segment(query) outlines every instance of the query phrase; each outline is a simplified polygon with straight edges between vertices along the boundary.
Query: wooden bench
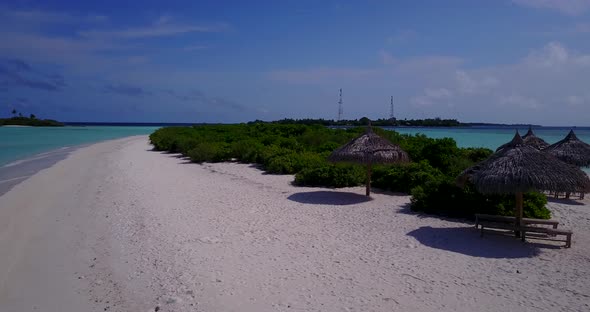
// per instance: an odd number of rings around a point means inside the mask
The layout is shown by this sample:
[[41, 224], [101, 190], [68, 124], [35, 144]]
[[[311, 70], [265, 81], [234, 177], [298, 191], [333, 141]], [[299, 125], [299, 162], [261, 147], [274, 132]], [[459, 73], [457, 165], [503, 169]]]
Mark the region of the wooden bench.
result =
[[[557, 226], [558, 222], [553, 220], [526, 219], [529, 220], [533, 220], [531, 222], [519, 227], [515, 223], [515, 218], [513, 217], [481, 215], [476, 215], [476, 228], [481, 227], [481, 236], [482, 238], [486, 229], [496, 229], [507, 230], [511, 232], [520, 232], [520, 236], [523, 242], [525, 241], [526, 237], [545, 240], [554, 241], [561, 241], [566, 243], [565, 246], [567, 248], [571, 247], [571, 241], [572, 231], [560, 229], [558, 231]], [[530, 226], [530, 224], [535, 224], [552, 225], [553, 228]], [[552, 238], [559, 235], [565, 236], [565, 240]], [[538, 222], [540, 221], [546, 221], [544, 222]]]
[[550, 228], [540, 227], [535, 227], [523, 226], [519, 229], [521, 232], [521, 238], [524, 243], [526, 235], [531, 233], [536, 234], [542, 234], [549, 235], [555, 237], [558, 235], [562, 235], [566, 237], [565, 240], [549, 238], [546, 236], [528, 235], [531, 237], [539, 239], [554, 241], [561, 241], [566, 243], [564, 248], [571, 248], [571, 243], [572, 231], [568, 230]]
[[[506, 216], [502, 216], [482, 214], [475, 214], [476, 218], [475, 227], [478, 228], [478, 225], [483, 221], [498, 223], [516, 223], [516, 217]], [[555, 229], [557, 229], [559, 222], [555, 220], [550, 220], [527, 218], [522, 218], [521, 223], [526, 226], [529, 225], [551, 225]]]
[[482, 238], [486, 229], [499, 229], [508, 230], [512, 232], [518, 230], [516, 224], [513, 222], [495, 222], [481, 221], [477, 224], [480, 226], [481, 233], [480, 235]]

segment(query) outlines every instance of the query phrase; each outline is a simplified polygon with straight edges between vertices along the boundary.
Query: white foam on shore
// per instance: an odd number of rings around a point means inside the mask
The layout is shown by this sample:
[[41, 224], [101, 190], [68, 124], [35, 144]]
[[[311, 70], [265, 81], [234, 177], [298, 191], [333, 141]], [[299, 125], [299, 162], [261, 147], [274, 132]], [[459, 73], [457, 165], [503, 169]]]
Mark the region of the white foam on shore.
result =
[[58, 153], [62, 152], [65, 150], [72, 149], [72, 147], [70, 146], [65, 146], [50, 151], [37, 154], [33, 156], [14, 161], [9, 163], [2, 166], [0, 167], [10, 167], [22, 164], [28, 162], [38, 160], [52, 155]]

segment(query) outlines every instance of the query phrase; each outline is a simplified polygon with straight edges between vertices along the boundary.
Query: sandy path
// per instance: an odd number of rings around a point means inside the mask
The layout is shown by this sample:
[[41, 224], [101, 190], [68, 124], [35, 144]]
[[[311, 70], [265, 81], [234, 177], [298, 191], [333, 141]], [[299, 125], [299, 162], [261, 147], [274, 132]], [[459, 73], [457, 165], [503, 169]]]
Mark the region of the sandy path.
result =
[[415, 215], [406, 208], [410, 197], [374, 193], [372, 201], [365, 201], [363, 187], [337, 190], [292, 187], [292, 176], [266, 175], [246, 164], [190, 164], [173, 156], [152, 151], [143, 137], [101, 143], [75, 152], [67, 159], [25, 181], [0, 198], [0, 311], [54, 311], [149, 311], [221, 311], [586, 311], [590, 309], [590, 215], [587, 205], [571, 206], [560, 203], [550, 203], [555, 216], [564, 226], [575, 230], [573, 248], [563, 249], [544, 242], [523, 244], [513, 238], [488, 235], [482, 239], [467, 223]]

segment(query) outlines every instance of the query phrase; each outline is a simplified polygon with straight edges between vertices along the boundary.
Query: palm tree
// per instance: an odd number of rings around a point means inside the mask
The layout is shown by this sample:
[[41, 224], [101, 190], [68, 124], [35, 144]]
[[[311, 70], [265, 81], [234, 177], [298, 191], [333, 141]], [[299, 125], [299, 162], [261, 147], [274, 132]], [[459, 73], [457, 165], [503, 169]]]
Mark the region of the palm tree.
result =
[[36, 118], [35, 114], [30, 114], [30, 119], [36, 119]]
[[13, 109], [12, 111], [13, 117], [16, 117], [17, 112], [16, 109]]

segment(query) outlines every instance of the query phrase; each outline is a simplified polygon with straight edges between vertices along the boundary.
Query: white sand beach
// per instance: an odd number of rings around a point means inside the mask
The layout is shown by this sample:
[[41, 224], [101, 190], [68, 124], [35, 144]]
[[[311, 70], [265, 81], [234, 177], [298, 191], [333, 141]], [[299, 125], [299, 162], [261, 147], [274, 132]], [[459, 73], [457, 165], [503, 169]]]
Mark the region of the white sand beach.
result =
[[47, 311], [420, 311], [590, 311], [590, 213], [588, 196], [583, 202], [550, 202], [549, 206], [560, 226], [574, 231], [572, 249], [561, 248], [562, 243], [531, 241], [524, 244], [512, 237], [489, 235], [481, 238], [472, 223], [412, 213], [409, 207], [410, 197], [376, 192], [367, 202], [363, 187], [340, 189], [292, 187], [293, 176], [268, 175], [250, 165], [231, 163], [197, 165], [172, 155], [152, 151], [146, 135], [99, 143], [73, 151], [67, 158], [25, 180], [0, 197], [0, 312]]

